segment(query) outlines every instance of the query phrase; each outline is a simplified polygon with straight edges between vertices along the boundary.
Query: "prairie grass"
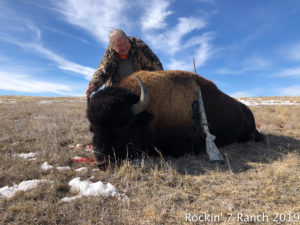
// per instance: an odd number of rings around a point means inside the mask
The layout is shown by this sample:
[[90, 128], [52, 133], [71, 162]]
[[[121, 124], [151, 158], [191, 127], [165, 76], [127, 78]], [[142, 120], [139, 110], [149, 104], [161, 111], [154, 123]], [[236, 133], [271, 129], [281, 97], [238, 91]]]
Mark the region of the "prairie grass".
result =
[[[256, 215], [267, 214], [272, 225], [276, 213], [294, 216], [300, 214], [300, 105], [286, 106], [278, 105], [251, 107], [256, 119], [257, 126], [266, 136], [265, 142], [261, 143], [250, 142], [230, 145], [219, 149], [225, 157], [225, 164], [211, 164], [206, 154], [188, 155], [178, 158], [146, 158], [134, 161], [125, 161], [119, 166], [103, 171], [96, 170], [96, 164], [80, 163], [70, 163], [69, 159], [75, 156], [92, 157], [91, 153], [84, 151], [84, 147], [69, 149], [68, 145], [73, 144], [90, 145], [92, 137], [85, 114], [86, 103], [84, 98], [50, 98], [11, 96], [0, 96], [0, 187], [18, 184], [24, 180], [39, 179], [46, 179], [52, 182], [41, 184], [36, 188], [26, 192], [18, 192], [11, 198], [0, 198], [0, 224], [139, 224], [256, 224], [257, 222], [237, 221], [237, 214]], [[73, 177], [79, 177], [83, 180], [91, 178], [91, 181], [109, 182], [117, 188], [121, 194], [117, 197], [83, 197], [68, 203], [59, 201], [64, 197], [73, 195], [68, 184]], [[188, 214], [200, 216], [204, 214], [221, 216], [219, 222], [190, 222], [185, 220]], [[40, 166], [44, 161], [54, 166], [71, 166], [71, 170], [63, 171], [56, 170], [42, 171]], [[300, 97], [263, 97], [256, 100], [279, 100], [300, 102]], [[29, 161], [14, 156], [14, 154], [36, 152], [36, 160]], [[88, 171], [80, 174], [74, 170], [86, 165]], [[289, 223], [296, 222], [297, 217], [291, 217]], [[289, 224], [288, 217], [283, 223]], [[231, 214], [231, 220], [227, 221]]]

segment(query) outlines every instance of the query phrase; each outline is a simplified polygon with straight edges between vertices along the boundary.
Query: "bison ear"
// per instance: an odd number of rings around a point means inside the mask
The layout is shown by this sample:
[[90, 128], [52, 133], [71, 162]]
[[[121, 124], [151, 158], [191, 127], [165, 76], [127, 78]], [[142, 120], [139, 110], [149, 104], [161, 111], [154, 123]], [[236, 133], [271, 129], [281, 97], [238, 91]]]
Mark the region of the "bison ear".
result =
[[144, 111], [138, 115], [136, 121], [139, 126], [145, 126], [154, 118], [153, 114], [147, 111]]

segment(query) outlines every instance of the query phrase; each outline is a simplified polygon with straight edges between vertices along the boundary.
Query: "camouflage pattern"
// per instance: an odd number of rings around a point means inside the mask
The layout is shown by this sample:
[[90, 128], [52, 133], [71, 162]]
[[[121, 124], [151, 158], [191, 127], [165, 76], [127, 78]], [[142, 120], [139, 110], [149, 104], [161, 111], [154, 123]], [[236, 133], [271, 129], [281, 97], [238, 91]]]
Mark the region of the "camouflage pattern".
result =
[[[104, 83], [106, 87], [107, 86], [111, 86], [113, 84], [120, 82], [121, 78], [119, 71], [119, 63], [120, 57], [117, 52], [116, 53], [110, 45], [106, 50], [106, 51], [98, 67], [94, 74], [92, 79], [89, 85], [94, 85], [99, 89]], [[153, 71], [163, 70], [163, 66], [158, 58], [144, 42], [140, 39], [132, 37], [128, 37], [131, 45], [131, 48], [129, 54], [131, 53], [134, 72], [142, 70], [146, 70]]]

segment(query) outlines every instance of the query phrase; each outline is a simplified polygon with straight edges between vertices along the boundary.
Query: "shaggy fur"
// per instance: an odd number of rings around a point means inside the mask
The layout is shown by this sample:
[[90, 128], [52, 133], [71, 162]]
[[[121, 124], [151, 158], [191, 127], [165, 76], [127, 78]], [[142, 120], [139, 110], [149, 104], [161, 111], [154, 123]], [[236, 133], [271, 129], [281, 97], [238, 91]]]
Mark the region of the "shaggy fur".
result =
[[219, 146], [227, 145], [236, 142], [252, 140], [259, 141], [263, 139], [263, 135], [256, 130], [254, 118], [252, 113], [248, 107], [220, 91], [214, 83], [190, 72], [182, 71], [140, 71], [134, 74], [139, 76], [145, 85], [149, 95], [149, 103], [145, 111], [138, 115], [133, 115], [131, 111], [131, 106], [139, 100], [140, 89], [137, 81], [133, 75], [126, 78], [117, 86], [108, 87], [94, 95], [91, 99], [87, 109], [87, 116], [90, 122], [91, 131], [94, 133], [93, 142], [98, 160], [104, 155], [122, 159], [128, 156], [135, 157], [140, 150], [145, 151], [150, 155], [156, 153], [150, 146], [156, 146], [163, 155], [180, 156], [187, 152], [192, 152], [197, 153], [202, 150], [205, 142], [205, 135], [202, 130], [199, 134], [194, 129], [192, 102], [198, 99], [198, 85], [200, 85], [204, 104], [210, 131], [216, 138], [215, 143]]

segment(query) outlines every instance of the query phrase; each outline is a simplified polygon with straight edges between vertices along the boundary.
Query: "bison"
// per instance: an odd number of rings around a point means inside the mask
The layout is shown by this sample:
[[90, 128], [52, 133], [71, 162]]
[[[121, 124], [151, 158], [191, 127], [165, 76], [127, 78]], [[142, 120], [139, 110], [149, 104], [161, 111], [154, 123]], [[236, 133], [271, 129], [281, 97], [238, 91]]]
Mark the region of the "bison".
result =
[[93, 134], [93, 143], [96, 159], [101, 162], [108, 157], [115, 159], [123, 159], [129, 157], [135, 157], [144, 152], [150, 155], [157, 154], [158, 149], [161, 154], [178, 157], [188, 152], [198, 153], [204, 149], [205, 143], [205, 134], [202, 129], [198, 133], [194, 128], [195, 123], [192, 103], [198, 99], [198, 85], [200, 85], [209, 127], [211, 133], [216, 136], [215, 142], [217, 146], [222, 146], [237, 142], [242, 142], [252, 140], [259, 141], [263, 140], [263, 135], [257, 131], [253, 114], [247, 106], [220, 91], [214, 83], [198, 75], [185, 71], [139, 71], [122, 80], [118, 85], [111, 86], [97, 92], [90, 98], [87, 108], [87, 117], [90, 123], [90, 129]]

